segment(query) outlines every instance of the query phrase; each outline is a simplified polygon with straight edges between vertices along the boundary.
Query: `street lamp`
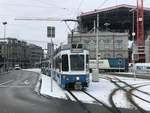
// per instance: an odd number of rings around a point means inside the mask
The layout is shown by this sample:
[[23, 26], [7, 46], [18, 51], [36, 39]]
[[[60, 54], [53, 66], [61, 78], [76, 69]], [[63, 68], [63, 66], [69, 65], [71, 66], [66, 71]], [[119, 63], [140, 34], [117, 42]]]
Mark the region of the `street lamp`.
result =
[[129, 12], [132, 12], [132, 42], [133, 40], [132, 47], [132, 57], [133, 69], [132, 69], [134, 74], [134, 78], [136, 78], [135, 69], [135, 61], [134, 56], [135, 52], [134, 47], [135, 49], [135, 43], [134, 39], [135, 35], [134, 27], [135, 23], [135, 14], [136, 8], [129, 10]]
[[[4, 71], [6, 71], [7, 63], [6, 65], [5, 56], [7, 58], [6, 54], [8, 53], [6, 53], [5, 44], [4, 47]], [[6, 26], [7, 22], [2, 22], [2, 23], [4, 26], [4, 41], [5, 41], [6, 36]], [[6, 43], [4, 42], [4, 44]], [[5, 66], [6, 66], [6, 67], [5, 68]]]

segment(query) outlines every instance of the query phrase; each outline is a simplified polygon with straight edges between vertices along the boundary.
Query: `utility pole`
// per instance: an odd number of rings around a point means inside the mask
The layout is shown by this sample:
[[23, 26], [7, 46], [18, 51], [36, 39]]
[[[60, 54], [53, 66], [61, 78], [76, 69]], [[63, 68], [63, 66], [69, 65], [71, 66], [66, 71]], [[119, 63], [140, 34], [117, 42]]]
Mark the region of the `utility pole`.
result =
[[53, 51], [52, 53], [53, 49], [52, 51], [53, 47], [52, 49], [53, 45], [52, 36], [51, 38], [51, 51], [50, 55], [51, 53], [50, 57], [51, 69], [51, 92], [53, 92]]
[[53, 48], [54, 46], [52, 38], [55, 38], [55, 27], [49, 26], [47, 28], [47, 37], [51, 39], [50, 50], [50, 60], [49, 58], [50, 63], [49, 68], [51, 75], [51, 92], [53, 92]]
[[129, 10], [129, 12], [132, 12], [132, 42], [133, 40], [132, 47], [132, 65], [133, 63], [132, 68], [132, 72], [134, 76], [134, 78], [136, 78], [135, 69], [135, 57], [134, 59], [135, 55], [135, 38], [134, 40], [135, 34], [135, 29], [134, 31], [135, 27], [135, 11], [138, 9], [136, 8]]
[[[98, 49], [99, 46], [98, 45], [99, 37], [98, 39], [99, 35], [99, 14], [97, 14], [97, 25], [96, 25], [94, 20], [94, 32], [95, 33], [97, 34], [95, 34], [96, 36], [96, 69], [93, 69], [92, 72], [92, 81], [95, 82], [99, 82], [99, 63], [98, 54], [99, 50], [98, 52], [99, 47]], [[95, 27], [96, 29], [96, 33], [95, 31]]]
[[4, 70], [5, 72], [7, 69], [7, 65], [6, 60], [8, 60], [7, 57], [7, 53], [6, 50], [7, 52], [7, 47], [6, 48], [5, 46], [7, 46], [7, 43], [5, 45], [6, 35], [6, 26], [7, 22], [3, 22], [2, 24], [4, 25]]
[[99, 48], [99, 45], [98, 47], [99, 41], [99, 14], [97, 14], [97, 23], [96, 36], [96, 68], [99, 75], [99, 61], [98, 56], [99, 50], [98, 52]]

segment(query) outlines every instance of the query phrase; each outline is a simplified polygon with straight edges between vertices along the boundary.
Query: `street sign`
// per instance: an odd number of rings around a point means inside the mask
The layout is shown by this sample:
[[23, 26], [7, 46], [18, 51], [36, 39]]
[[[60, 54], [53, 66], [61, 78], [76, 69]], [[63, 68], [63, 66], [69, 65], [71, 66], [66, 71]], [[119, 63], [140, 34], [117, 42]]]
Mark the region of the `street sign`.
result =
[[55, 27], [51, 26], [47, 26], [47, 37], [51, 38], [55, 38]]

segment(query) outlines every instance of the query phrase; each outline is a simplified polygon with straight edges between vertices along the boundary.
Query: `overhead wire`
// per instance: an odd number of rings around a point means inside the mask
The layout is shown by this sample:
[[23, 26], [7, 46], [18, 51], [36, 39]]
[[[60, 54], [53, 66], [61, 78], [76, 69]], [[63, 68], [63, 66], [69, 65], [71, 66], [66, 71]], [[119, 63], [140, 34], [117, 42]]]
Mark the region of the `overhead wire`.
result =
[[84, 0], [81, 0], [79, 4], [75, 13], [79, 13], [79, 10], [84, 2]]
[[[74, 18], [74, 16], [78, 16], [79, 12], [79, 10], [84, 2], [84, 0], [81, 0], [73, 16]], [[75, 23], [74, 25], [74, 29], [75, 27], [77, 23]]]
[[[63, 7], [57, 6], [53, 4], [45, 4], [45, 5], [44, 4], [43, 5], [17, 4], [17, 3], [0, 3], [1, 4], [4, 6], [5, 5], [5, 6], [16, 6], [16, 7], [37, 7], [37, 8], [56, 8], [56, 9], [68, 10], [69, 11], [69, 9]], [[44, 5], [44, 6], [43, 5]]]
[[11, 6], [24, 7], [31, 7], [44, 8], [53, 8], [48, 6], [35, 5], [23, 4], [19, 4], [7, 3], [2, 3], [2, 4], [7, 6]]
[[98, 9], [103, 7], [109, 0], [105, 0], [96, 8]]
[[59, 6], [55, 4], [50, 3], [45, 1], [39, 0], [33, 0], [36, 1], [49, 6], [53, 6], [54, 8], [54, 6], [61, 9], [65, 10], [69, 10], [67, 8]]

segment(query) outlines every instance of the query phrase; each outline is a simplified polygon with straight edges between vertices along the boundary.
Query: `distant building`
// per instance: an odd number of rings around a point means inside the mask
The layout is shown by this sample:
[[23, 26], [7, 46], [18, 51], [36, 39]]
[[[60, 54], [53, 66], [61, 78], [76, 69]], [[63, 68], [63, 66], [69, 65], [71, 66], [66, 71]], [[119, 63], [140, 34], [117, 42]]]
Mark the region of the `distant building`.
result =
[[40, 62], [42, 60], [43, 56], [44, 53], [42, 52], [44, 52], [42, 48], [43, 47], [36, 46], [38, 45], [30, 44], [28, 45], [29, 51], [29, 55], [30, 61], [29, 59], [30, 63], [30, 67], [34, 67], [36, 63]]
[[4, 39], [1, 39], [0, 42], [0, 50], [1, 56], [5, 59], [5, 63], [6, 65], [4, 66], [11, 68], [15, 66], [17, 64], [23, 68], [28, 68], [33, 66], [35, 62], [39, 62], [41, 60], [39, 59], [43, 57], [43, 51], [41, 47], [31, 44], [27, 44], [27, 42], [19, 40], [15, 38], [6, 38], [4, 42]]

